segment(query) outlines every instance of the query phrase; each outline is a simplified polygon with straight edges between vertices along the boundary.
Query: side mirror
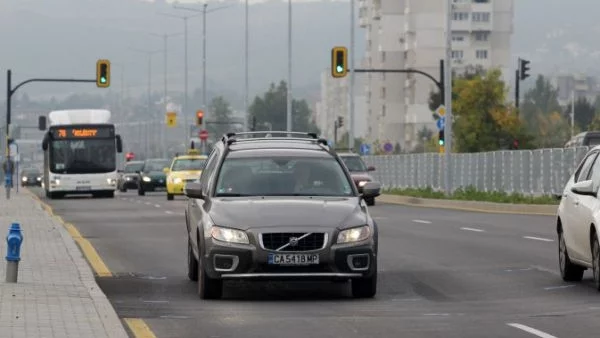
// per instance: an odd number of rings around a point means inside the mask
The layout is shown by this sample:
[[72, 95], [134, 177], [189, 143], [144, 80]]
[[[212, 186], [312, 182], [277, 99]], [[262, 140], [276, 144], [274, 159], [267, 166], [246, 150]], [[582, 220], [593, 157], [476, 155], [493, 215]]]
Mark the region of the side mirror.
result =
[[38, 121], [38, 129], [42, 131], [46, 130], [46, 126], [47, 122], [46, 120], [46, 116], [39, 116]]
[[116, 143], [117, 153], [122, 153], [123, 148], [122, 144], [122, 140], [120, 135], [116, 135]]
[[184, 193], [187, 197], [197, 199], [204, 199], [204, 196], [202, 190], [202, 184], [197, 182], [190, 182], [185, 185], [184, 189]]
[[137, 174], [141, 174], [141, 171], [140, 170], [136, 170], [135, 173]]
[[167, 174], [170, 172], [170, 169], [168, 168], [164, 168], [163, 171], [166, 175]]
[[363, 191], [362, 196], [366, 198], [371, 198], [376, 197], [380, 195], [381, 186], [379, 183], [375, 182], [368, 182], [363, 186], [362, 191]]
[[375, 167], [373, 166], [368, 166], [367, 171], [375, 171]]
[[596, 197], [598, 193], [594, 190], [593, 181], [591, 180], [587, 180], [585, 181], [577, 182], [571, 187], [571, 191], [576, 194], [583, 195], [593, 196]]

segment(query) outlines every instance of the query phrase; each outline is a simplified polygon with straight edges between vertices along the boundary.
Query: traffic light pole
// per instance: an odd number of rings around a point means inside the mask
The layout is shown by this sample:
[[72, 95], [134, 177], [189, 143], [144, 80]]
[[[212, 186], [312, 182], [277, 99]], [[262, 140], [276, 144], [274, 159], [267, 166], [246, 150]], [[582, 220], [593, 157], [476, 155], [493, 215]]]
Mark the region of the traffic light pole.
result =
[[517, 115], [518, 117], [518, 112], [520, 97], [520, 72], [521, 71], [517, 70], [514, 72], [516, 73], [515, 82], [515, 106], [517, 109]]
[[9, 68], [7, 71], [7, 83], [6, 116], [6, 153], [7, 159], [10, 159], [9, 132], [11, 121], [11, 111], [12, 103], [11, 99], [14, 94], [18, 89], [26, 84], [36, 82], [68, 82], [73, 83], [77, 82], [82, 83], [95, 83], [98, 81], [95, 79], [71, 79], [49, 78], [35, 78], [26, 80], [18, 84], [13, 88], [12, 85], [12, 72]]

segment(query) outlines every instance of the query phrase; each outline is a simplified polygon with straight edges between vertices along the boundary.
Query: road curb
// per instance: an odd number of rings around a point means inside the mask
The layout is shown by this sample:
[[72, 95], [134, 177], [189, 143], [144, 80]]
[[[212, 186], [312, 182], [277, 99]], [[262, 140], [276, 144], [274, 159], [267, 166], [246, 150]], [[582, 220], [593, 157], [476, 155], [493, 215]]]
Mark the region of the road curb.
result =
[[385, 203], [430, 208], [447, 209], [474, 212], [508, 214], [537, 215], [540, 216], [556, 216], [558, 205], [517, 204], [484, 202], [478, 201], [448, 200], [444, 199], [430, 199], [407, 196], [382, 194], [376, 200]]
[[37, 195], [28, 189], [22, 189], [30, 196], [33, 201], [38, 203], [42, 209], [50, 216], [53, 221], [57, 223], [57, 228], [65, 245], [67, 251], [71, 259], [76, 266], [82, 283], [86, 288], [94, 304], [94, 306], [105, 330], [107, 335], [112, 338], [128, 338], [129, 336], [121, 320], [107, 297], [96, 282], [94, 274], [90, 265], [84, 256], [84, 254], [78, 246], [75, 240], [68, 231], [65, 223], [62, 218], [54, 214], [51, 207], [40, 199]]

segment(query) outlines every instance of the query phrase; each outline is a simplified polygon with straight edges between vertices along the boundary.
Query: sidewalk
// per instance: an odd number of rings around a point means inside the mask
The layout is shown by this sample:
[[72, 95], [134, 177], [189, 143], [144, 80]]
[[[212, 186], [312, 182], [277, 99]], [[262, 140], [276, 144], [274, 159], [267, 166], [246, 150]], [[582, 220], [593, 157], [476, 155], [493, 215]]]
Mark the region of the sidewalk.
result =
[[[56, 217], [49, 215], [38, 201], [26, 190], [20, 188], [18, 193], [11, 191], [11, 199], [7, 201], [3, 186], [0, 190], [0, 278], [0, 338], [65, 338], [70, 337], [87, 338], [97, 337], [124, 338], [128, 336], [120, 320], [106, 297], [95, 282], [93, 272], [76, 244], [69, 234]], [[21, 260], [19, 264], [18, 282], [14, 284], [5, 284], [6, 252], [6, 236], [12, 222], [20, 223], [24, 239], [21, 248]]]

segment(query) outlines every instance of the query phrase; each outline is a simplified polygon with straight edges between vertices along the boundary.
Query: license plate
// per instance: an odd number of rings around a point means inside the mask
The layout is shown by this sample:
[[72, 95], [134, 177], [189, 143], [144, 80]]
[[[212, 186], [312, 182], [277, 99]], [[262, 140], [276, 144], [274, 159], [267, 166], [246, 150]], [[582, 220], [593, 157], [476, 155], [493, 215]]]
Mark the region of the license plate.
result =
[[78, 191], [87, 191], [91, 190], [91, 186], [77, 186], [76, 189]]
[[279, 265], [304, 265], [319, 264], [319, 254], [269, 254], [268, 259], [268, 264]]

